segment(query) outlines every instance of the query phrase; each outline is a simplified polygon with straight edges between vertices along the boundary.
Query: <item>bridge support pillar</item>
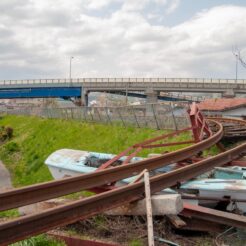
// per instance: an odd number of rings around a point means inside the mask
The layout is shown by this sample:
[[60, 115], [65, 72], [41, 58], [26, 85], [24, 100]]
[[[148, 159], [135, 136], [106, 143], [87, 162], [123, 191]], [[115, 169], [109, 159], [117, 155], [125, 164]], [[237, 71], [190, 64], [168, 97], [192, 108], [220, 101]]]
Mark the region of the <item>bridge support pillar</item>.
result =
[[227, 89], [222, 95], [222, 97], [228, 98], [232, 98], [235, 97], [235, 93], [233, 89]]
[[152, 89], [148, 88], [145, 92], [146, 96], [146, 114], [149, 115], [153, 115], [154, 111], [153, 113], [153, 104], [156, 104], [158, 101], [158, 93]]
[[81, 89], [81, 102], [82, 106], [88, 106], [88, 101], [89, 91], [85, 90], [82, 88]]

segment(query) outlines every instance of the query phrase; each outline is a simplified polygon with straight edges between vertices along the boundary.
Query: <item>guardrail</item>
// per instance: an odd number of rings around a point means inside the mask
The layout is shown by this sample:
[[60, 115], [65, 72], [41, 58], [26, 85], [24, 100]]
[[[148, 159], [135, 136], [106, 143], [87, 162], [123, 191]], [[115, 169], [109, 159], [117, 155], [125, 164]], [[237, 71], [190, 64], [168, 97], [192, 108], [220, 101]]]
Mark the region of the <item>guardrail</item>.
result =
[[224, 84], [246, 84], [246, 79], [223, 79], [201, 78], [74, 78], [70, 79], [64, 78], [60, 78], [62, 79], [36, 79], [14, 80], [2, 80], [0, 81], [0, 85], [8, 85], [29, 84], [46, 84], [55, 83], [53, 84], [62, 83], [90, 83], [94, 82], [103, 83], [112, 83], [110, 82], [117, 83], [128, 83], [135, 82], [148, 83], [152, 82], [171, 83], [203, 83]]

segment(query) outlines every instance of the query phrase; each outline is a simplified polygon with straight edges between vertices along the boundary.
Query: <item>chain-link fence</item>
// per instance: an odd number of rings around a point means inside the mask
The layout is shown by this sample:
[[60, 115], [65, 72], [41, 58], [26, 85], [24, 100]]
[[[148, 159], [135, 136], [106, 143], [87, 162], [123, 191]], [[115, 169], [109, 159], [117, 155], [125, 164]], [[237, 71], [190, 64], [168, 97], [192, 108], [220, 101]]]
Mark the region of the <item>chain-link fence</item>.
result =
[[30, 115], [49, 118], [72, 119], [87, 122], [94, 122], [110, 124], [119, 124], [125, 126], [132, 126], [142, 128], [167, 129], [174, 129], [176, 130], [188, 127], [190, 123], [186, 109], [186, 105], [176, 105], [165, 103], [167, 104], [148, 104], [131, 106], [117, 107], [86, 107], [58, 108], [51, 107], [47, 108], [39, 107], [19, 106], [0, 108], [0, 112], [5, 114], [22, 115]]

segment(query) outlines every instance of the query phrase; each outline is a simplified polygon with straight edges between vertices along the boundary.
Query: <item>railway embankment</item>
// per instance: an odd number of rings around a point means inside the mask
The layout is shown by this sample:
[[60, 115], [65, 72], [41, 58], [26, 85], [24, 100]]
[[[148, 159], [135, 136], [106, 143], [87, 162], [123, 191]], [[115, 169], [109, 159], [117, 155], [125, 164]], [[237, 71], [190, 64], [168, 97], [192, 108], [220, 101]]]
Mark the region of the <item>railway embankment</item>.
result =
[[[9, 115], [0, 119], [0, 125], [5, 126], [10, 126], [15, 130], [12, 139], [0, 146], [0, 158], [5, 164], [11, 174], [14, 187], [18, 187], [51, 180], [52, 178], [44, 162], [47, 157], [53, 152], [58, 149], [66, 148], [101, 152], [110, 153], [118, 153], [137, 142], [168, 132], [163, 130], [159, 131], [151, 129], [141, 129], [130, 127], [126, 128], [119, 126], [109, 126], [101, 124], [94, 124], [84, 123], [73, 120], [49, 119], [45, 119], [37, 117], [23, 116], [13, 116]], [[153, 152], [159, 153], [162, 149], [151, 150], [143, 150], [140, 154], [144, 157]], [[189, 138], [187, 132], [178, 136], [171, 141], [180, 141]], [[165, 148], [168, 152], [184, 146], [172, 146]]]
[[[47, 167], [44, 164], [44, 160], [54, 151], [58, 149], [65, 148], [78, 149], [111, 153], [118, 153], [129, 146], [137, 142], [169, 132], [163, 130], [159, 131], [151, 129], [141, 129], [130, 127], [127, 128], [115, 125], [111, 126], [100, 124], [90, 124], [72, 120], [50, 119], [45, 119], [37, 117], [23, 116], [14, 116], [8, 115], [0, 119], [0, 126], [10, 126], [14, 129], [13, 137], [0, 146], [0, 158], [6, 165], [6, 167], [12, 178], [13, 186], [18, 187], [48, 181], [52, 179]], [[180, 141], [188, 139], [190, 137], [187, 132], [167, 141]], [[166, 148], [166, 151], [172, 151], [184, 146], [171, 146]], [[19, 215], [16, 209], [7, 214], [8, 217]], [[151, 151], [145, 149], [140, 155], [147, 156]], [[32, 240], [47, 240], [41, 236]], [[150, 153], [159, 153], [161, 149], [158, 148]], [[126, 236], [129, 232], [121, 234]], [[134, 246], [134, 239], [135, 235], [132, 240]], [[96, 232], [91, 237], [96, 236]], [[83, 195], [87, 195], [86, 191]], [[75, 199], [73, 196], [69, 198]], [[96, 221], [100, 220], [99, 217]]]

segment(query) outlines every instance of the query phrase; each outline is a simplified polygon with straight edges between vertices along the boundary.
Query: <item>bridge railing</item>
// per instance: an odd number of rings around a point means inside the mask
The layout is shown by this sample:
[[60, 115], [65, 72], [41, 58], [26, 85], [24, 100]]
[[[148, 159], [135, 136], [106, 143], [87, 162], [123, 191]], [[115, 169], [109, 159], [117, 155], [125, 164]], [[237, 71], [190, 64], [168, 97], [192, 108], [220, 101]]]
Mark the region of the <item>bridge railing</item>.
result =
[[205, 100], [211, 98], [211, 96], [201, 96], [187, 95], [179, 93], [161, 93], [161, 96], [167, 96], [172, 98], [176, 98], [182, 100], [187, 101], [200, 102]]
[[54, 79], [37, 79], [15, 80], [0, 80], [0, 85], [11, 85], [34, 84], [50, 84], [65, 83], [69, 84], [70, 83], [125, 83], [149, 83], [153, 82], [166, 83], [202, 83], [225, 84], [246, 84], [246, 79], [221, 79], [199, 78], [127, 78], [123, 77], [125, 78], [71, 78], [73, 79], [64, 78], [58, 79], [60, 78]]

